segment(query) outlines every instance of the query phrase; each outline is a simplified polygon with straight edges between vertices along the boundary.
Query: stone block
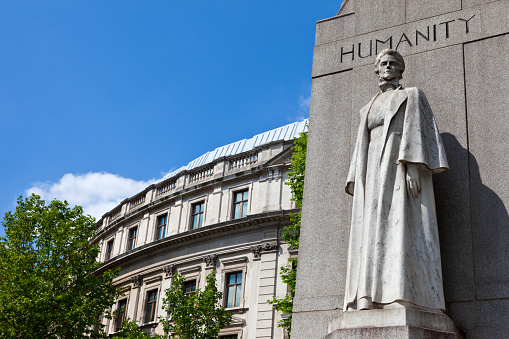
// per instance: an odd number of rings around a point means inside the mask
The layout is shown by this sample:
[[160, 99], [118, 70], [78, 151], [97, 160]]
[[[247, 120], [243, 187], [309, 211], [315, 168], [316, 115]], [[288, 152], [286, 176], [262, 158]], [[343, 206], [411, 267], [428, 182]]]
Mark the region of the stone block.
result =
[[436, 0], [432, 1], [408, 0], [406, 2], [406, 21], [410, 22], [431, 17], [455, 11], [462, 10], [462, 5], [461, 0]]
[[308, 143], [308, 152], [300, 244], [297, 294], [294, 307], [298, 310], [308, 310], [310, 305], [303, 299], [318, 297], [327, 301], [327, 307], [323, 308], [317, 303], [312, 304], [319, 310], [329, 309], [331, 304], [336, 309], [342, 302], [344, 288], [349, 231], [349, 210], [348, 195], [344, 194], [344, 186], [349, 164], [349, 148], [344, 146], [350, 144], [350, 83], [350, 73], [346, 72], [313, 80], [311, 107], [310, 131]]
[[427, 339], [429, 338], [460, 339], [464, 338], [464, 334], [452, 321], [449, 317], [442, 313], [428, 312], [413, 309], [401, 308], [396, 309], [371, 310], [352, 312], [345, 312], [329, 323], [329, 333], [326, 337], [327, 339], [342, 338], [390, 338]]
[[344, 39], [353, 35], [355, 19], [355, 15], [346, 15], [344, 16], [339, 16], [326, 19], [317, 22], [315, 40], [315, 45], [319, 45], [327, 43], [338, 40]]
[[326, 336], [325, 339], [371, 339], [375, 338], [384, 339], [458, 339], [463, 338], [454, 333], [431, 330], [423, 328], [418, 328], [407, 326], [403, 327], [367, 328], [345, 329], [337, 330], [329, 335]]
[[[474, 230], [474, 244], [477, 297], [481, 299], [509, 298], [509, 293], [509, 216], [506, 207], [509, 203], [509, 182], [507, 178], [507, 168], [509, 164], [509, 155], [506, 148], [509, 143], [509, 128], [507, 110], [509, 103], [509, 81], [509, 60], [507, 56], [509, 52], [509, 36], [505, 35], [471, 43], [465, 46], [465, 60], [467, 107], [470, 157], [470, 173], [472, 209], [472, 219]], [[487, 85], [478, 86], [481, 79]]]
[[462, 4], [463, 8], [468, 8], [486, 4], [493, 2], [501, 1], [499, 0], [462, 0]]
[[294, 313], [292, 317], [292, 339], [319, 339], [324, 338], [328, 333], [328, 325], [332, 320], [340, 315], [343, 312], [339, 310], [333, 310], [331, 311], [327, 311]]
[[355, 12], [355, 29], [354, 34], [357, 35], [377, 30], [402, 24], [405, 22], [405, 0], [357, 0], [354, 2]]
[[482, 300], [476, 301], [451, 303], [449, 307], [451, 316], [454, 320], [455, 324], [461, 328], [466, 334], [467, 339], [484, 339], [507, 338], [509, 333], [509, 323], [506, 316], [509, 314], [509, 300], [504, 300]]
[[482, 7], [483, 9], [483, 13], [482, 30], [485, 32], [486, 36], [492, 36], [505, 33], [509, 30], [509, 1], [494, 1], [488, 3]]
[[[450, 172], [434, 176], [435, 195], [440, 237], [445, 296], [447, 301], [470, 300], [475, 296], [473, 261], [472, 234], [470, 212], [468, 157], [467, 127], [465, 117], [465, 95], [463, 60], [463, 49], [461, 44], [449, 47], [409, 56], [405, 58], [406, 68], [402, 82], [407, 87], [419, 87], [424, 91], [432, 109], [444, 142], [450, 168]], [[448, 86], [437, 86], [437, 83], [446, 83]]]
[[256, 325], [257, 329], [264, 329], [269, 328], [269, 330], [272, 326], [272, 320], [258, 320]]

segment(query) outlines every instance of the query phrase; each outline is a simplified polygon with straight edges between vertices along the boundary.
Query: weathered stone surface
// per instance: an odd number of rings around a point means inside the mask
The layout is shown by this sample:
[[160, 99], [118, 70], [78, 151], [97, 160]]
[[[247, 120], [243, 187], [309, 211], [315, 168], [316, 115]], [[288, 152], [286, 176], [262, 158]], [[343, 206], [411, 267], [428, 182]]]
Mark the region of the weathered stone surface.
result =
[[450, 314], [454, 321], [466, 334], [466, 339], [498, 339], [507, 338], [509, 333], [509, 322], [506, 320], [509, 313], [509, 300], [483, 300], [467, 302], [450, 303]]
[[[373, 63], [375, 56], [384, 48], [392, 48], [397, 50], [404, 56], [410, 55], [455, 45], [487, 37], [487, 30], [492, 34], [499, 34], [505, 31], [509, 24], [504, 20], [508, 17], [503, 15], [509, 11], [509, 2], [497, 2], [485, 7], [474, 7], [404, 24], [392, 25], [387, 28], [377, 31], [336, 40], [329, 38], [330, 43], [315, 45], [313, 64], [313, 77], [324, 75]], [[348, 16], [330, 19], [339, 21], [350, 20]], [[493, 16], [498, 18], [502, 23], [492, 20]], [[333, 26], [333, 22], [327, 21], [326, 25]], [[358, 17], [357, 11], [353, 16]], [[326, 36], [325, 31], [320, 34]], [[318, 26], [323, 25], [319, 21]]]
[[396, 327], [374, 328], [367, 328], [345, 329], [337, 330], [331, 334], [325, 337], [325, 339], [370, 339], [374, 338], [385, 339], [459, 339], [463, 338], [455, 333], [431, 330], [423, 328], [407, 327]]
[[[509, 105], [509, 58], [509, 36], [505, 35], [472, 43], [465, 46], [466, 89], [470, 154], [470, 174], [472, 202], [472, 218], [474, 231], [475, 263], [477, 297], [482, 299], [509, 298], [509, 237], [509, 216], [507, 210], [509, 203], [509, 182], [507, 178], [507, 168], [509, 164], [507, 149], [509, 142], [509, 127], [507, 109]], [[481, 80], [486, 86], [478, 86]]]
[[355, 35], [357, 35], [405, 23], [405, 0], [355, 0], [354, 4], [355, 12]]
[[462, 4], [463, 8], [468, 8], [472, 7], [486, 4], [499, 1], [500, 0], [462, 0]]
[[317, 26], [315, 38], [315, 44], [318, 45], [330, 42], [347, 38], [352, 36], [354, 31], [355, 16], [351, 15], [348, 15], [340, 17], [334, 17], [322, 20], [317, 23]]
[[462, 8], [461, 0], [438, 0], [430, 1], [410, 0], [406, 0], [406, 21], [409, 22], [431, 17], [455, 11], [461, 10]]
[[[301, 239], [299, 251], [299, 266], [298, 275], [305, 277], [319, 277], [321, 273], [326, 272], [327, 277], [323, 279], [299, 279], [294, 309], [298, 312], [316, 310], [340, 308], [343, 300], [346, 264], [345, 260], [348, 246], [349, 222], [349, 207], [347, 194], [337, 195], [338, 190], [343, 190], [343, 183], [339, 180], [322, 180], [326, 177], [342, 178], [346, 176], [348, 163], [338, 163], [336, 159], [347, 158], [349, 153], [348, 145], [350, 141], [350, 123], [344, 123], [350, 120], [350, 92], [344, 90], [348, 85], [350, 80], [347, 74], [338, 74], [327, 78], [314, 79], [313, 84], [311, 106], [312, 114], [321, 118], [310, 121], [310, 129], [327, 131], [327, 133], [317, 133], [309, 137], [305, 190], [305, 204], [313, 207], [304, 209], [302, 217]], [[312, 302], [313, 299], [321, 302]]]
[[[417, 86], [425, 92], [438, 124], [445, 147], [450, 168], [450, 172], [434, 176], [435, 195], [439, 228], [442, 258], [442, 266], [444, 281], [444, 290], [446, 301], [471, 300], [475, 294], [472, 254], [472, 234], [470, 218], [470, 198], [469, 193], [467, 135], [465, 115], [465, 96], [463, 62], [463, 49], [460, 44], [446, 48], [413, 55], [406, 57], [407, 68], [402, 81], [405, 86]], [[437, 85], [437, 83], [447, 83], [446, 87]]]
[[324, 338], [328, 333], [328, 325], [332, 320], [340, 315], [341, 311], [339, 310], [333, 310], [331, 311], [305, 312], [293, 314], [292, 323], [292, 339], [315, 339]]

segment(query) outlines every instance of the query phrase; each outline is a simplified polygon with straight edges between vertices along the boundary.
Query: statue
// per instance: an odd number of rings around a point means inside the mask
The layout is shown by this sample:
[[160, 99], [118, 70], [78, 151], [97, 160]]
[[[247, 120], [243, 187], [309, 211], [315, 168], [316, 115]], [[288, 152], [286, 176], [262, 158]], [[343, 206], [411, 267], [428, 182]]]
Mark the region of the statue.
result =
[[375, 72], [379, 78], [380, 91], [360, 112], [360, 123], [345, 190], [348, 194], [353, 195], [352, 219], [349, 246], [344, 311], [402, 307], [434, 311], [445, 311], [443, 291], [440, 252], [432, 178], [432, 174], [448, 171], [446, 155], [436, 123], [424, 93], [416, 88], [403, 88], [399, 83], [405, 68], [403, 57], [395, 50], [385, 49], [376, 57]]

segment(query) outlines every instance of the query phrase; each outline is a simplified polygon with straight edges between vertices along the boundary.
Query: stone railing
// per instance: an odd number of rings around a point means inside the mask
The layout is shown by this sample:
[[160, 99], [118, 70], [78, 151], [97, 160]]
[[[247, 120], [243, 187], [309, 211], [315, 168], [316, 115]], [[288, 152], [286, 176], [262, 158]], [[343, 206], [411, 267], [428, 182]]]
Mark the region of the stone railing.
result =
[[129, 209], [131, 210], [135, 207], [145, 202], [146, 196], [146, 192], [143, 192], [143, 193], [136, 196], [130, 199]]
[[115, 220], [121, 216], [121, 206], [120, 206], [115, 209], [111, 211], [111, 217], [110, 222]]
[[191, 183], [202, 180], [213, 175], [214, 171], [214, 167], [213, 166], [209, 166], [195, 172], [191, 172], [190, 174], [189, 181]]
[[176, 187], [176, 180], [174, 180], [170, 181], [164, 182], [157, 186], [156, 189], [156, 196], [160, 196], [161, 195], [169, 192], [174, 190]]
[[258, 158], [258, 154], [256, 153], [252, 153], [250, 154], [244, 155], [230, 160], [229, 169], [229, 171], [245, 167], [249, 167], [257, 163]]

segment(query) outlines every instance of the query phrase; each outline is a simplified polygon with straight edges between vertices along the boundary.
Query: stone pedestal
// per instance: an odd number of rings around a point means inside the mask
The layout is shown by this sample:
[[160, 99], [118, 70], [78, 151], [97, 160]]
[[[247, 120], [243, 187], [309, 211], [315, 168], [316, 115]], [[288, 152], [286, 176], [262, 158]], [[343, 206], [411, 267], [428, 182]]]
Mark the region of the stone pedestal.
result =
[[329, 333], [324, 337], [327, 339], [352, 339], [371, 338], [404, 339], [463, 339], [465, 337], [461, 330], [455, 325], [449, 317], [441, 313], [426, 312], [412, 309], [400, 308], [401, 309], [370, 310], [345, 312], [329, 323]]

